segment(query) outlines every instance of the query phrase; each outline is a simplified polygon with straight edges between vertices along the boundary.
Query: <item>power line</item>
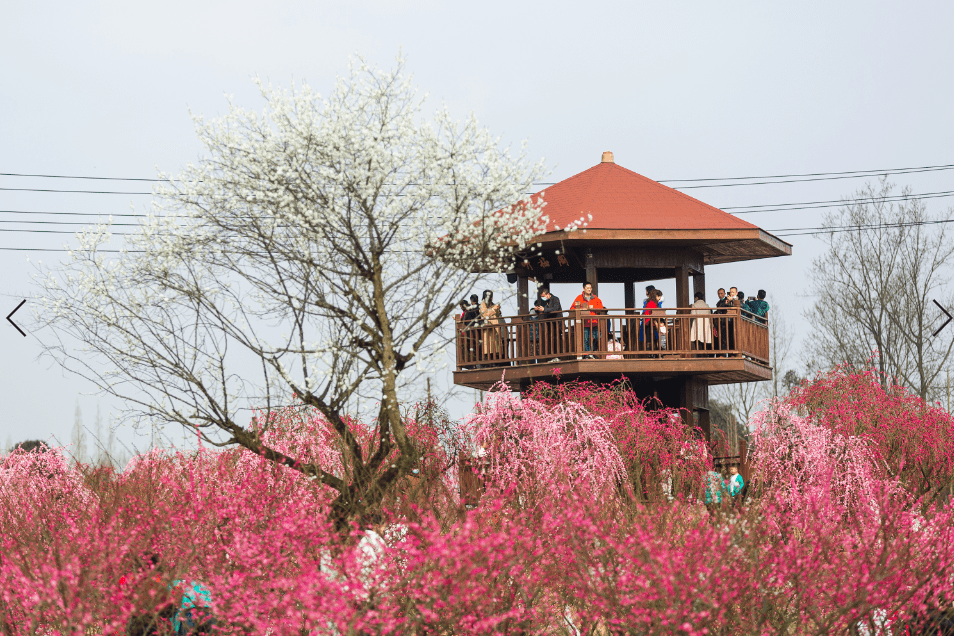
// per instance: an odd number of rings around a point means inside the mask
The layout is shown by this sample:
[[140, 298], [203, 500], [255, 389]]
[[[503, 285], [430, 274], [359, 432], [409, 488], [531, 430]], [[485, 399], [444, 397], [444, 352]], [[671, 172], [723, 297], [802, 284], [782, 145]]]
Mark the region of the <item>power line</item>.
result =
[[115, 191], [100, 191], [78, 190], [47, 189], [25, 188], [10, 188], [0, 187], [0, 191], [42, 192], [43, 193], [72, 193], [95, 194], [114, 194], [137, 195], [150, 195], [155, 194], [152, 192], [137, 192]]
[[740, 206], [730, 206], [719, 208], [725, 210], [751, 208], [762, 208], [773, 207], [810, 205], [826, 203], [867, 202], [872, 202], [884, 199], [897, 199], [918, 198], [933, 195], [954, 193], [954, 190], [912, 195], [903, 194], [895, 195], [888, 195], [884, 197], [860, 197], [852, 199], [843, 199], [775, 204], [768, 204]]
[[[730, 187], [742, 185], [759, 185], [871, 177], [884, 174], [906, 174], [949, 170], [954, 169], [954, 164], [940, 164], [927, 166], [826, 172], [783, 174], [714, 178], [670, 179], [657, 180], [661, 183], [694, 183], [703, 185], [681, 186], [681, 189], [712, 187]], [[23, 173], [0, 173], [0, 176], [36, 178], [77, 179], [111, 181], [150, 182], [162, 182], [166, 180], [151, 178], [111, 177]], [[149, 193], [50, 190], [34, 189], [14, 189], [0, 188], [0, 190], [13, 190], [51, 192], [67, 192], [109, 194], [153, 194]], [[533, 185], [554, 185], [558, 182], [534, 182]], [[747, 182], [745, 183], [726, 183], [712, 184], [707, 182]]]
[[731, 214], [741, 214], [819, 209], [858, 204], [869, 204], [881, 201], [888, 203], [895, 203], [908, 200], [943, 198], [954, 196], [954, 191], [940, 191], [940, 192], [906, 195], [892, 195], [881, 198], [849, 199], [788, 204], [741, 206], [718, 208], [724, 210], [734, 210]]
[[[954, 223], [954, 219], [942, 219], [942, 220], [899, 223], [890, 223], [863, 225], [839, 226], [815, 228], [789, 228], [778, 230], [767, 230], [778, 237], [789, 236], [794, 236], [828, 234], [856, 231], [862, 231], [895, 228], [924, 226], [925, 225], [937, 225], [941, 224]], [[774, 234], [774, 232], [784, 232], [779, 234]]]
[[[954, 190], [911, 194], [889, 195], [884, 197], [826, 200], [789, 203], [781, 203], [723, 207], [718, 208], [736, 215], [741, 214], [816, 209], [856, 204], [868, 204], [880, 201], [891, 202], [920, 199], [943, 198], [954, 196]], [[104, 213], [91, 213], [56, 211], [0, 210], [0, 214], [43, 215], [86, 217], [148, 218], [149, 214], [135, 213], [120, 214]], [[39, 221], [24, 221], [21, 223], [39, 223]], [[15, 223], [19, 221], [8, 220], [2, 222]], [[73, 222], [63, 221], [64, 224], [78, 224]], [[45, 223], [56, 223], [51, 221]]]
[[799, 179], [785, 179], [765, 181], [750, 181], [742, 183], [729, 183], [696, 185], [680, 186], [673, 189], [682, 190], [689, 189], [712, 188], [745, 186], [758, 185], [769, 185], [791, 183], [799, 183], [850, 179], [892, 174], [905, 174], [931, 172], [952, 169], [949, 167], [939, 167], [934, 169], [914, 170], [879, 173], [869, 173], [844, 176], [818, 177]]
[[159, 182], [164, 180], [149, 178], [108, 177], [88, 176], [53, 175], [49, 174], [4, 173], [0, 173], [0, 176], [25, 177], [34, 178], [48, 178], [71, 179], [101, 180], [112, 181], [125, 181], [148, 182]]
[[934, 166], [920, 166], [913, 168], [882, 168], [874, 170], [847, 170], [843, 172], [806, 172], [799, 174], [775, 174], [756, 177], [717, 177], [705, 179], [669, 179], [658, 183], [675, 183], [705, 181], [739, 181], [745, 179], [788, 179], [802, 177], [822, 177], [848, 175], [865, 176], [869, 177], [881, 174], [902, 174], [913, 172], [940, 170], [948, 170], [954, 168], [954, 164], [943, 164]]
[[0, 213], [11, 214], [48, 215], [84, 216], [92, 216], [101, 217], [105, 216], [120, 217], [127, 217], [144, 218], [149, 215], [143, 214], [123, 214], [101, 213], [64, 212], [62, 211], [33, 211], [11, 210], [0, 210]]
[[[942, 220], [917, 222], [840, 226], [812, 228], [786, 228], [766, 231], [778, 237], [820, 235], [856, 231], [863, 231], [883, 229], [954, 223], [954, 219], [944, 219]], [[77, 249], [72, 250], [66, 249], [42, 248], [0, 247], [0, 251], [70, 252], [79, 250]], [[51, 233], [70, 234], [75, 232], [48, 230], [22, 230], [0, 229], [0, 232], [7, 231], [17, 231], [33, 233]], [[96, 249], [97, 253], [120, 253], [124, 250]], [[144, 253], [144, 250], [125, 250], [125, 253]], [[414, 252], [414, 250], [389, 250], [393, 252]], [[112, 236], [127, 236], [130, 234], [120, 233], [113, 233]]]
[[[19, 224], [41, 224], [64, 225], [80, 225], [87, 226], [92, 224], [86, 221], [48, 221], [5, 219], [0, 219], [0, 223]], [[142, 223], [109, 223], [110, 227], [115, 226], [121, 226], [142, 227]]]

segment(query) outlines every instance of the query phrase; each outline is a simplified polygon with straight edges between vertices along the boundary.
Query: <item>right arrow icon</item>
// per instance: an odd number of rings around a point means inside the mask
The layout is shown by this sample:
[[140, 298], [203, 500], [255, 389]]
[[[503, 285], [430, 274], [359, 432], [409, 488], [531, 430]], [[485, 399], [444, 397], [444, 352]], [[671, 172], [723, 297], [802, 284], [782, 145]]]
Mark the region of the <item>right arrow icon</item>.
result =
[[935, 300], [933, 301], [938, 307], [948, 318], [932, 335], [936, 337], [944, 327], [946, 327], [954, 318], [950, 313]]

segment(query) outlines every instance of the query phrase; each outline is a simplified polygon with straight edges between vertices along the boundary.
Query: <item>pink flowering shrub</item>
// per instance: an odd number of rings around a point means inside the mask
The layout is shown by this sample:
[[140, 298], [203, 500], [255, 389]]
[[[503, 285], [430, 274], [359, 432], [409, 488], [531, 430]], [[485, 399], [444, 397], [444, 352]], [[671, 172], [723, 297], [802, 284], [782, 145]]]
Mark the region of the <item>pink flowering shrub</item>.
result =
[[880, 381], [879, 371], [873, 369], [860, 373], [844, 368], [837, 368], [798, 388], [788, 401], [821, 425], [841, 435], [863, 438], [869, 450], [891, 476], [899, 478], [903, 486], [926, 505], [936, 501], [954, 484], [954, 418], [938, 405], [926, 404], [917, 396], [900, 386], [891, 386], [886, 390]]
[[623, 384], [615, 383], [607, 387], [588, 382], [572, 382], [554, 386], [542, 382], [532, 387], [526, 396], [548, 408], [563, 404], [577, 404], [586, 412], [602, 419], [611, 434], [618, 453], [622, 459], [631, 490], [639, 499], [651, 501], [666, 499], [665, 495], [700, 495], [702, 483], [697, 476], [711, 467], [711, 454], [706, 451], [700, 432], [686, 427], [678, 413], [674, 409], [651, 408]]
[[590, 497], [611, 497], [624, 480], [625, 467], [608, 422], [571, 400], [548, 404], [528, 398], [521, 400], [505, 391], [490, 394], [487, 400], [467, 422], [479, 455], [487, 457], [487, 467], [484, 478], [488, 486], [490, 499], [516, 492], [527, 506], [548, 502], [549, 494], [560, 495], [571, 489]]
[[[410, 410], [407, 421], [423, 458], [419, 473], [382, 498], [380, 537], [355, 526], [342, 533], [328, 513], [335, 493], [299, 472], [243, 450], [176, 453], [158, 450], [136, 457], [121, 473], [67, 465], [58, 451], [11, 454], [0, 466], [0, 632], [7, 634], [123, 633], [131, 617], [164, 614], [174, 599], [167, 584], [180, 579], [200, 581], [211, 593], [217, 632], [232, 634], [795, 634], [874, 633], [911, 615], [946, 608], [954, 596], [954, 514], [944, 494], [913, 486], [912, 464], [929, 479], [944, 477], [925, 457], [944, 457], [944, 431], [921, 429], [945, 425], [943, 415], [900, 394], [881, 396], [861, 376], [827, 376], [758, 416], [753, 453], [753, 499], [705, 508], [697, 497], [709, 462], [695, 436], [667, 411], [652, 411], [620, 387], [602, 388], [581, 383], [532, 389], [521, 401], [504, 392], [490, 393], [451, 441], [432, 412]], [[269, 443], [347, 475], [347, 462], [321, 423], [300, 411], [274, 413]], [[487, 487], [476, 509], [466, 511], [455, 494], [456, 449], [483, 450]], [[370, 427], [352, 422], [363, 451], [372, 452]], [[682, 480], [671, 499], [661, 495], [663, 479]], [[823, 395], [852, 403], [850, 407], [826, 404]], [[912, 427], [908, 436], [888, 430], [892, 425]], [[880, 413], [886, 401], [904, 414]]]

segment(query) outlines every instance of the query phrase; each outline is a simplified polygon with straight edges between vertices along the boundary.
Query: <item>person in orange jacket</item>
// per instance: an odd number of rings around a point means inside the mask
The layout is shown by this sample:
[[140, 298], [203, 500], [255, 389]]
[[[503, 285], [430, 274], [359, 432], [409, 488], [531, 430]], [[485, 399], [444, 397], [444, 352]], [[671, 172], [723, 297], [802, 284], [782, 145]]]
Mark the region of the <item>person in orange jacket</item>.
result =
[[[583, 287], [583, 291], [575, 300], [572, 306], [573, 309], [604, 309], [602, 302], [593, 292], [593, 285], [589, 282], [584, 282]], [[589, 352], [594, 350], [593, 344], [599, 337], [599, 330], [598, 321], [594, 319], [583, 319], [583, 329], [584, 351]], [[590, 315], [594, 316], [599, 315], [594, 311], [589, 311]], [[591, 353], [588, 358], [594, 357]]]

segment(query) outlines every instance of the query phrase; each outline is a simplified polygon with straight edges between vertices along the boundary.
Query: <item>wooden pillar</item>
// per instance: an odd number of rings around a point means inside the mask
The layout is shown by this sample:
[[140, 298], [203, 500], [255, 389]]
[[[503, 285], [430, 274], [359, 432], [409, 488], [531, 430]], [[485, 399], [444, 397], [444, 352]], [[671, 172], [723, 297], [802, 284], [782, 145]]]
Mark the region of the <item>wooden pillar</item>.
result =
[[695, 409], [693, 390], [693, 378], [689, 376], [681, 378], [679, 389], [679, 412], [683, 419], [685, 425], [691, 428], [694, 426], [693, 414]]
[[628, 309], [632, 309], [636, 308], [635, 282], [631, 281], [624, 282], [624, 308]]
[[694, 301], [695, 294], [700, 292], [702, 292], [708, 303], [708, 298], [706, 294], [705, 283], [705, 276], [704, 272], [700, 272], [692, 274], [693, 284], [693, 299]]
[[[692, 304], [689, 295], [689, 269], [687, 265], [683, 264], [675, 267], [676, 289], [676, 305], [679, 309], [678, 314], [684, 314], [689, 313], [690, 309], [686, 309]], [[680, 319], [674, 334], [669, 337], [674, 343], [669, 347], [679, 351], [688, 351], [690, 347], [689, 319]]]
[[518, 276], [518, 315], [527, 315], [530, 313], [529, 304], [530, 302], [528, 294], [529, 285], [527, 276]]
[[[679, 388], [679, 406], [680, 412], [686, 425], [691, 427], [696, 426], [700, 428], [707, 443], [711, 440], [709, 411], [708, 406], [708, 384], [705, 379], [694, 376], [687, 376], [682, 379]], [[696, 422], [694, 415], [699, 418]]]
[[680, 265], [675, 268], [676, 288], [676, 305], [680, 308], [687, 308], [692, 304], [689, 295], [689, 268], [685, 265]]
[[587, 252], [585, 259], [586, 271], [586, 281], [591, 283], [593, 287], [593, 294], [598, 296], [598, 282], [597, 271], [594, 258], [591, 252]]

